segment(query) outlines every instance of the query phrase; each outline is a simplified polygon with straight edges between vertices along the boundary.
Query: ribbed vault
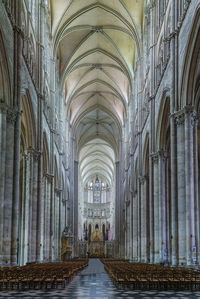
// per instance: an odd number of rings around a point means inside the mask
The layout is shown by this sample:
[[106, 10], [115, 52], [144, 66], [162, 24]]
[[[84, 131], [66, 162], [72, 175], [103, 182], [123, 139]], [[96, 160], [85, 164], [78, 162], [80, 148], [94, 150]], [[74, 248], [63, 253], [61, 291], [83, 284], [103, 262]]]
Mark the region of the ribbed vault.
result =
[[60, 64], [60, 83], [65, 95], [67, 114], [69, 120], [75, 137], [77, 156], [79, 157], [81, 178], [85, 181], [98, 173], [111, 183], [114, 178], [114, 164], [119, 156], [119, 143], [123, 126], [127, 115], [127, 109], [133, 89], [133, 80], [136, 67], [136, 63], [141, 51], [141, 35], [143, 19], [144, 5], [144, 0], [112, 0], [108, 1], [104, 0], [99, 1], [89, 0], [51, 0], [52, 24], [52, 31], [54, 43], [54, 54], [59, 58]]

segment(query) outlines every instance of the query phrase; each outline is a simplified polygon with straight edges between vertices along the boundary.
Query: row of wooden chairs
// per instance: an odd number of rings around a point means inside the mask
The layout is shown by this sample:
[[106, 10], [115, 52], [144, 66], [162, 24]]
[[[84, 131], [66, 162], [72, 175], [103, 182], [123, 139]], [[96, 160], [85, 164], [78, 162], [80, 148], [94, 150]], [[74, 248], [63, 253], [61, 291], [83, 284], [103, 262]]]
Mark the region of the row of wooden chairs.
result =
[[105, 268], [112, 278], [116, 286], [131, 287], [134, 289], [141, 289], [150, 290], [154, 289], [169, 290], [200, 290], [200, 271], [196, 269], [190, 268], [168, 267], [164, 266], [147, 264], [141, 263], [131, 263], [125, 260], [111, 260], [102, 259]]
[[67, 282], [69, 282], [73, 275], [77, 274], [77, 272], [81, 270], [88, 265], [88, 260], [71, 260], [64, 262], [48, 263], [34, 264], [25, 266], [17, 267], [19, 266], [13, 267], [0, 267], [0, 290], [17, 289], [31, 289], [54, 288], [65, 287]]

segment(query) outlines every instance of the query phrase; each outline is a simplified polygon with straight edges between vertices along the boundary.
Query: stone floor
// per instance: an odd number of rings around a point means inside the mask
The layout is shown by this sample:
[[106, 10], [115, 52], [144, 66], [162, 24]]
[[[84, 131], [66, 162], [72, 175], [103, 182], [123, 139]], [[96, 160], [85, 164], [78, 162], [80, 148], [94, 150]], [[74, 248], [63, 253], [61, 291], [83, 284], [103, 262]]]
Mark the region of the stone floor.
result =
[[89, 298], [94, 299], [102, 298], [106, 299], [119, 298], [185, 298], [200, 298], [200, 292], [186, 292], [182, 291], [178, 292], [168, 291], [143, 291], [135, 290], [137, 291], [129, 290], [118, 289], [113, 285], [112, 281], [106, 272], [102, 263], [97, 259], [89, 259], [89, 266], [86, 268], [75, 277], [73, 279], [68, 285], [65, 289], [41, 290], [12, 291], [4, 291], [0, 292], [0, 298], [58, 298], [60, 297], [73, 299], [74, 298], [87, 299]]

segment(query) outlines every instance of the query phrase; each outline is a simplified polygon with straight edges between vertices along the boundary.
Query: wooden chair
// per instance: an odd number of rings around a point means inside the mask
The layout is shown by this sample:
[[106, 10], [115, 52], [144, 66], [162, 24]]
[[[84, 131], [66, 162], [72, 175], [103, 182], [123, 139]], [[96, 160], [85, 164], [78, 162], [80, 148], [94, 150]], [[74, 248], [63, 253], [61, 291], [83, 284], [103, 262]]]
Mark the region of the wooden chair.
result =
[[126, 275], [126, 277], [127, 285], [131, 287], [133, 289], [137, 289], [138, 287], [138, 283], [137, 276], [136, 272], [132, 272]]
[[142, 289], [146, 290], [149, 289], [149, 276], [148, 278], [147, 273], [142, 271], [143, 272], [138, 272], [137, 276], [138, 288], [144, 290]]

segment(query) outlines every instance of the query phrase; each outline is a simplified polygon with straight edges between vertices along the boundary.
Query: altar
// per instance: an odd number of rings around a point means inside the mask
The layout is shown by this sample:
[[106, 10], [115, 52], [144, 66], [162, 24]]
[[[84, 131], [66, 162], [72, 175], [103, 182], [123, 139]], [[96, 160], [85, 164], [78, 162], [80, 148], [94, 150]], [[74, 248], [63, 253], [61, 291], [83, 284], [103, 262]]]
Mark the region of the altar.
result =
[[99, 258], [104, 257], [104, 243], [103, 239], [102, 234], [98, 229], [95, 229], [91, 236], [91, 240], [88, 246], [88, 250], [91, 258]]

